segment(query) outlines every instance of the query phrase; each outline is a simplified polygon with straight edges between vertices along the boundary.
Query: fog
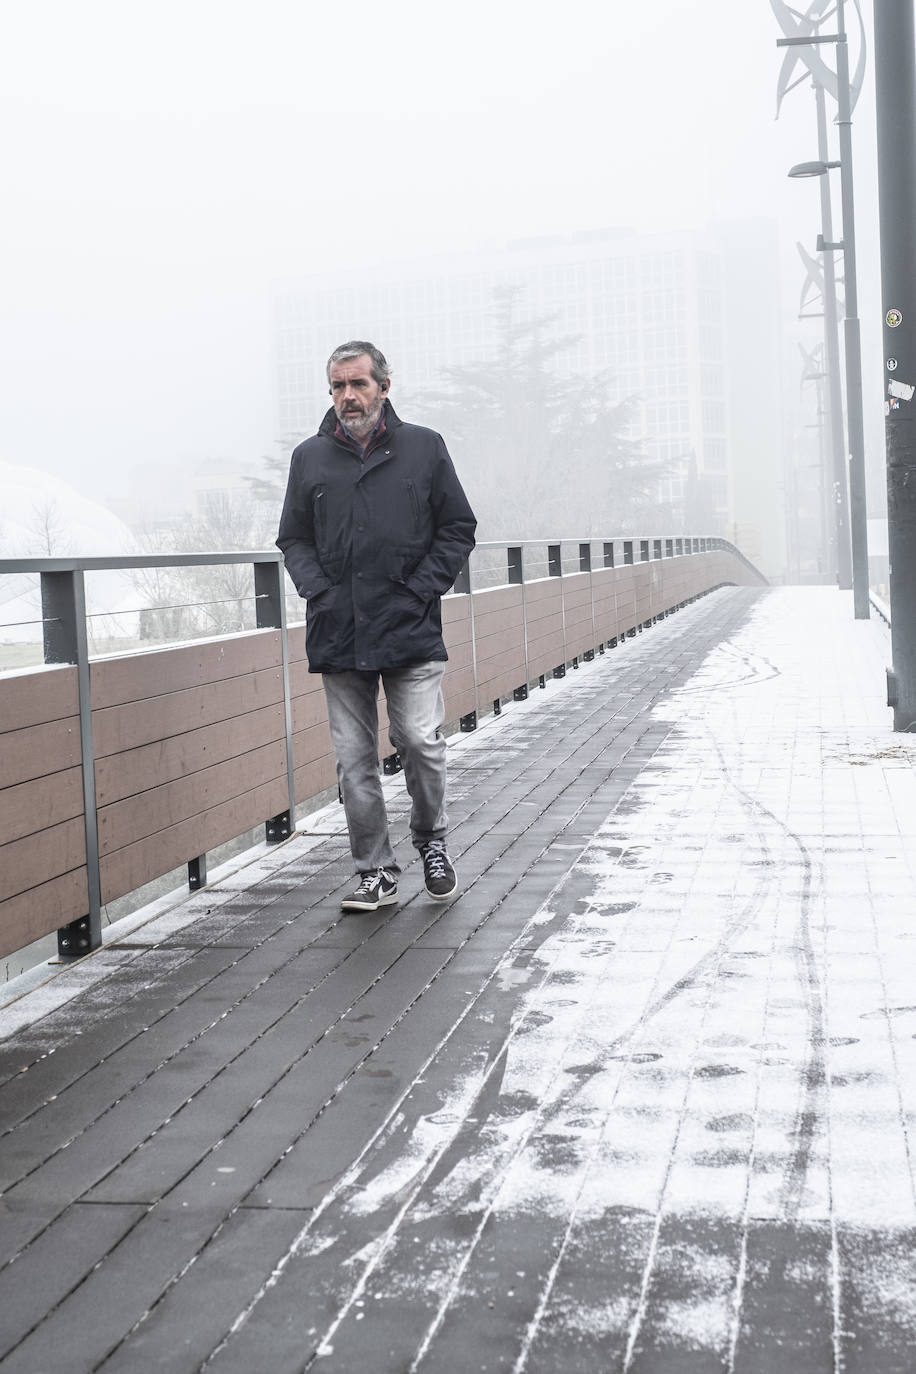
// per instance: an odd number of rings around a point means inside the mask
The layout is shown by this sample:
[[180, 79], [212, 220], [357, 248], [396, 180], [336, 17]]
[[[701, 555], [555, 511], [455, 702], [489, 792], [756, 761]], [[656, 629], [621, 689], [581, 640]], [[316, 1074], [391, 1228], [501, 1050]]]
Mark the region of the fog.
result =
[[[123, 495], [145, 465], [166, 463], [189, 469], [207, 459], [256, 470], [278, 439], [272, 304], [279, 284], [309, 276], [383, 278], [395, 262], [490, 249], [513, 239], [620, 226], [646, 231], [685, 229], [746, 216], [770, 216], [779, 224], [786, 320], [795, 314], [802, 277], [794, 242], [813, 246], [818, 227], [817, 184], [788, 181], [788, 166], [816, 155], [814, 102], [808, 83], [791, 93], [775, 120], [779, 28], [767, 0], [655, 0], [647, 4], [583, 0], [552, 7], [475, 0], [439, 11], [416, 0], [317, 7], [298, 1], [167, 0], [143, 7], [99, 0], [49, 0], [37, 5], [5, 5], [0, 30], [3, 306], [0, 315], [0, 461], [41, 468], [102, 499]], [[859, 224], [860, 302], [868, 377], [873, 366], [876, 265], [871, 68], [854, 127]], [[878, 388], [865, 409], [874, 434]]]

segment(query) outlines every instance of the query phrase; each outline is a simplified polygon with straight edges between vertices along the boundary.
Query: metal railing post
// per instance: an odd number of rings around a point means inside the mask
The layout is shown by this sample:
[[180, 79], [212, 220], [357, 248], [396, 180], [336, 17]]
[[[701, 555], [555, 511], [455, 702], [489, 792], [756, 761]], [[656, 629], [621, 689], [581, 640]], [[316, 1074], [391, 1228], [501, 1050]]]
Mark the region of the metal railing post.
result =
[[[526, 700], [528, 693], [528, 683], [530, 679], [530, 663], [527, 612], [527, 597], [524, 570], [524, 559], [523, 546], [509, 549], [510, 582], [515, 580], [521, 587], [523, 627], [525, 662], [525, 682], [514, 692], [515, 700]], [[512, 577], [513, 558], [517, 559], [517, 577]]]
[[41, 572], [40, 579], [43, 625], [44, 662], [48, 664], [75, 664], [77, 670], [80, 744], [88, 898], [88, 913], [58, 930], [58, 954], [63, 959], [78, 958], [101, 946], [101, 904], [97, 814], [91, 705], [91, 691], [84, 577], [82, 570]]
[[253, 563], [257, 628], [275, 628], [280, 630], [287, 771], [288, 811], [267, 819], [265, 832], [267, 843], [277, 843], [289, 837], [293, 830], [295, 811], [295, 785], [292, 728], [291, 693], [285, 596], [284, 587], [285, 567], [279, 561]]
[[454, 588], [469, 597], [469, 610], [472, 664], [474, 687], [474, 710], [460, 717], [460, 730], [468, 734], [477, 728], [479, 710], [476, 633], [474, 605], [471, 576], [470, 562], [468, 559], [459, 575], [460, 589], [457, 580]]

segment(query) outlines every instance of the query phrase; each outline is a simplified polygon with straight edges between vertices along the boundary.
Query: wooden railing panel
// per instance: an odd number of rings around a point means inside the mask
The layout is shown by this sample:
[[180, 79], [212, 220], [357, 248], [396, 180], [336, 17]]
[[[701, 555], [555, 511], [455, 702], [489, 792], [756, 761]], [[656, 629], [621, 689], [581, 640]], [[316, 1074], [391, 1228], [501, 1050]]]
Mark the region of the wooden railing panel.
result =
[[[285, 714], [283, 704], [282, 641], [279, 630], [268, 630], [205, 643], [135, 655], [123, 660], [99, 660], [92, 667], [93, 729], [96, 742], [96, 772], [100, 866], [103, 902], [115, 898], [288, 809]], [[274, 811], [261, 813], [259, 807], [267, 795], [279, 802]], [[242, 815], [246, 818], [240, 832], [230, 828]]]
[[298, 802], [316, 797], [336, 784], [336, 761], [333, 754], [329, 753], [321, 757], [297, 766], [294, 771], [295, 795]]
[[285, 777], [286, 762], [285, 739], [263, 746], [98, 809], [99, 853], [106, 855], [157, 832], [167, 830], [179, 822], [198, 816], [222, 800], [241, 796], [262, 785]]
[[482, 710], [486, 710], [492, 702], [509, 696], [528, 681], [527, 665], [523, 656], [511, 663], [493, 667], [489, 673], [478, 680], [478, 695]]
[[17, 672], [0, 678], [0, 954], [7, 954], [85, 914], [87, 887], [84, 808], [82, 781], [77, 670], [70, 665]]
[[325, 698], [320, 679], [312, 679], [317, 684], [314, 690], [293, 696], [291, 704], [292, 727], [294, 735], [298, 732], [306, 730], [320, 723], [326, 723], [327, 717]]
[[293, 751], [297, 767], [309, 765], [332, 755], [332, 748], [328, 720], [324, 719], [314, 724], [293, 733]]
[[321, 675], [309, 673], [305, 647], [305, 626], [299, 625], [289, 631], [290, 686], [292, 729], [292, 748], [294, 764], [294, 796], [298, 803], [319, 795], [336, 783], [336, 764], [330, 740], [325, 699]]
[[594, 631], [590, 573], [584, 573], [564, 579], [564, 626], [566, 653], [564, 657], [568, 660], [581, 657], [593, 647], [597, 641]]
[[473, 662], [469, 662], [465, 667], [450, 666], [443, 683], [443, 692], [445, 704], [445, 720], [447, 725], [454, 725], [464, 716], [477, 709], [476, 683]]
[[607, 643], [618, 635], [617, 623], [617, 601], [615, 569], [602, 569], [593, 573], [592, 586], [594, 601], [595, 633], [597, 643]]
[[447, 648], [451, 636], [458, 631], [458, 627], [464, 625], [470, 634], [471, 606], [471, 597], [466, 594], [456, 594], [444, 597], [441, 602], [442, 622]]
[[107, 902], [145, 884], [151, 878], [181, 867], [191, 859], [262, 825], [266, 817], [278, 814], [288, 806], [286, 773], [283, 777], [226, 800], [206, 811], [100, 858], [102, 901]]
[[280, 667], [282, 663], [281, 631], [272, 629], [254, 631], [184, 646], [154, 650], [136, 655], [94, 661], [91, 668], [93, 708], [97, 710], [134, 701], [145, 701], [156, 696], [234, 678], [246, 678], [260, 670]]
[[45, 831], [27, 836], [0, 847], [0, 901], [27, 890], [34, 881], [40, 884], [86, 865], [85, 827], [82, 815], [51, 827]]
[[97, 759], [185, 733], [194, 728], [232, 719], [283, 702], [283, 677], [280, 668], [267, 668], [250, 674], [195, 687], [186, 687], [162, 693], [147, 700], [115, 704], [93, 711], [93, 732]]
[[76, 765], [60, 772], [20, 783], [0, 790], [0, 835], [5, 843], [28, 835], [46, 831], [60, 822], [83, 815], [82, 768]]
[[54, 775], [81, 762], [79, 723], [78, 715], [60, 720], [50, 721], [0, 734], [0, 786], [9, 787], [39, 777]]
[[528, 667], [531, 680], [548, 673], [565, 660], [565, 642], [563, 624], [563, 596], [561, 582], [557, 577], [538, 580], [526, 585], [526, 606], [528, 630]]
[[14, 897], [0, 902], [0, 957], [5, 957], [84, 915], [88, 907], [87, 870], [83, 866], [43, 884], [36, 884]]
[[446, 725], [454, 725], [464, 716], [478, 709], [476, 697], [474, 623], [472, 616], [472, 599], [470, 595], [462, 594], [443, 598], [443, 630], [448, 659], [443, 684]]
[[[0, 732], [6, 733], [78, 715], [78, 698], [77, 669], [70, 665], [46, 665], [32, 669], [14, 671], [0, 676]], [[0, 763], [0, 786], [4, 785], [2, 767]]]
[[[289, 806], [281, 633], [264, 631], [90, 663], [91, 714], [103, 902], [109, 901], [263, 823]], [[759, 584], [759, 574], [727, 548], [692, 553], [443, 598], [443, 628], [449, 655], [443, 686], [449, 726], [474, 710], [489, 711], [492, 701], [722, 583]], [[77, 670], [70, 665], [0, 676], [0, 953], [9, 952], [86, 914], [88, 901]], [[334, 785], [336, 773], [320, 676], [307, 673], [304, 625], [291, 626], [287, 639], [295, 796], [302, 801]], [[384, 693], [380, 697], [380, 755], [389, 753]]]
[[508, 695], [528, 681], [528, 672], [523, 635], [519, 634], [508, 641], [497, 636], [490, 637], [478, 646], [477, 679], [477, 693], [483, 709], [489, 706], [492, 701]]
[[492, 701], [509, 694], [527, 680], [524, 622], [525, 618], [524, 593], [521, 584], [486, 590], [474, 595], [474, 640], [477, 674], [477, 695], [483, 709], [488, 708]]
[[188, 776], [266, 744], [283, 740], [285, 733], [285, 713], [281, 702], [210, 725], [99, 759], [96, 764], [96, 796], [99, 809], [123, 798]]

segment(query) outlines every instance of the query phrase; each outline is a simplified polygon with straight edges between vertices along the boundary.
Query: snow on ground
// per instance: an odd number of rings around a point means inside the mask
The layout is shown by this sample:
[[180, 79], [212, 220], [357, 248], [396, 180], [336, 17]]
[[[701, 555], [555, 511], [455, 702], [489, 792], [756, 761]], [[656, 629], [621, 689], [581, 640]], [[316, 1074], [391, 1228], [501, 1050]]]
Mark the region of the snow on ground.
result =
[[[505, 1110], [492, 1112], [451, 1171], [424, 1192], [417, 1217], [457, 1212], [597, 1217], [614, 1207], [815, 1223], [833, 1217], [861, 1226], [906, 1227], [916, 1222], [910, 1137], [916, 1044], [916, 935], [911, 918], [916, 894], [916, 740], [892, 734], [882, 692], [888, 640], [880, 624], [852, 621], [848, 599], [830, 589], [813, 594], [786, 589], [763, 598], [742, 630], [708, 655], [699, 672], [655, 710], [672, 733], [588, 846], [577, 871], [591, 882], [585, 903], [579, 885], [564, 923], [540, 946], [523, 985], [498, 1087]], [[353, 1208], [378, 1207], [443, 1151], [473, 1111], [476, 1086], [465, 1077], [439, 1111], [417, 1127], [413, 1151], [354, 1193]], [[585, 674], [565, 691], [594, 691], [594, 677]], [[534, 925], [563, 907], [563, 886]], [[511, 954], [498, 977], [515, 977]]]

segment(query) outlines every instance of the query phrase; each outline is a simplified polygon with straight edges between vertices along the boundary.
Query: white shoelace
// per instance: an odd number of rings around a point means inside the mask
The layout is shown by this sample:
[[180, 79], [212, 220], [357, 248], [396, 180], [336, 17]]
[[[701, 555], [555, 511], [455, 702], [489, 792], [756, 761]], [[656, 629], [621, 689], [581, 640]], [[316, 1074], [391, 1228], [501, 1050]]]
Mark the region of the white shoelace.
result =
[[446, 874], [446, 867], [448, 862], [446, 850], [441, 843], [431, 842], [425, 853], [425, 860], [430, 878], [444, 878]]

